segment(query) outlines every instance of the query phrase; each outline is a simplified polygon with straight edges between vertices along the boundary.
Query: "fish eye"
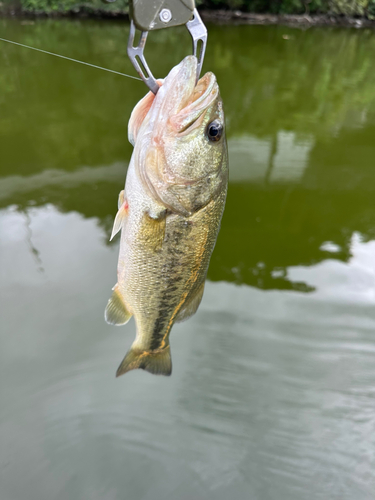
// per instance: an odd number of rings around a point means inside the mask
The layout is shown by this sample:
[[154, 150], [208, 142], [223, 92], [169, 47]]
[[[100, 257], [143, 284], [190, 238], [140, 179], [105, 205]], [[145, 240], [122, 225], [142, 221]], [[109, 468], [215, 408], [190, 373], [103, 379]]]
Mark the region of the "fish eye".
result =
[[207, 127], [207, 136], [210, 141], [219, 141], [222, 135], [223, 130], [223, 126], [221, 122], [217, 120], [212, 121]]

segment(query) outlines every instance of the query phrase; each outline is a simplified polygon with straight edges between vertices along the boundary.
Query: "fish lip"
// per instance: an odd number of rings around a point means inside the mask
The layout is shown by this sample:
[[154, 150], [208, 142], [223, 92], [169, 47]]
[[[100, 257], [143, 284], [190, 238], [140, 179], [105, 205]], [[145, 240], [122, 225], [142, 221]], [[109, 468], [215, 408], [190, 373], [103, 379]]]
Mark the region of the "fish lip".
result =
[[155, 98], [150, 111], [149, 122], [149, 128], [155, 138], [161, 134], [164, 127], [169, 126], [174, 133], [181, 133], [188, 129], [204, 112], [217, 96], [219, 92], [215, 75], [209, 71], [196, 83], [197, 69], [197, 58], [191, 55], [184, 58], [179, 65], [173, 68], [162, 84]]
[[180, 110], [177, 114], [171, 116], [169, 120], [170, 125], [179, 136], [189, 132], [193, 128], [200, 125], [204, 118], [205, 112], [217, 98], [219, 93], [219, 90], [215, 75], [209, 71], [201, 78], [195, 86], [185, 107]]
[[[195, 87], [193, 96], [192, 104], [198, 104], [204, 101], [208, 98], [210, 93], [217, 93], [218, 87], [215, 75], [211, 72], [207, 72], [204, 76], [200, 78]], [[198, 94], [196, 98], [194, 100], [194, 94]]]
[[161, 126], [166, 125], [169, 117], [179, 113], [188, 103], [194, 91], [195, 85], [197, 66], [197, 58], [191, 55], [184, 58], [177, 66], [173, 68], [165, 79], [154, 99], [151, 109], [150, 118], [151, 129], [154, 126]]

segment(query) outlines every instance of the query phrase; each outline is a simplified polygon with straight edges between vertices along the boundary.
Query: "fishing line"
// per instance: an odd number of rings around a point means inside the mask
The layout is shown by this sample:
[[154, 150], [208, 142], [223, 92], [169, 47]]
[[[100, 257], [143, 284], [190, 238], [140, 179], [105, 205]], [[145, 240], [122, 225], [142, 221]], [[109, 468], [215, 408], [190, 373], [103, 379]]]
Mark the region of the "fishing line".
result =
[[46, 54], [55, 56], [64, 59], [78, 63], [98, 69], [99, 69], [116, 74], [127, 77], [137, 80], [142, 81], [141, 78], [126, 74], [113, 70], [106, 68], [101, 67], [96, 65], [81, 61], [65, 56], [54, 53], [44, 50], [33, 47], [16, 42], [2, 38], [0, 38], [0, 41], [2, 41], [16, 45], [26, 48], [41, 52]]

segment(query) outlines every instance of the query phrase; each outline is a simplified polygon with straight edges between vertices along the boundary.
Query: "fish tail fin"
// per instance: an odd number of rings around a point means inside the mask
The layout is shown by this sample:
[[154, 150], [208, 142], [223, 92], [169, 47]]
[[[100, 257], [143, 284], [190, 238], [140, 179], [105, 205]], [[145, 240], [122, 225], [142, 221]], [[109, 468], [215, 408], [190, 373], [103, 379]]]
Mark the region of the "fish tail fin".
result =
[[163, 349], [156, 351], [151, 351], [141, 350], [132, 346], [125, 356], [116, 373], [116, 378], [134, 369], [143, 369], [155, 375], [163, 375], [167, 376], [171, 375], [172, 370], [172, 366], [170, 350], [170, 346], [169, 345]]

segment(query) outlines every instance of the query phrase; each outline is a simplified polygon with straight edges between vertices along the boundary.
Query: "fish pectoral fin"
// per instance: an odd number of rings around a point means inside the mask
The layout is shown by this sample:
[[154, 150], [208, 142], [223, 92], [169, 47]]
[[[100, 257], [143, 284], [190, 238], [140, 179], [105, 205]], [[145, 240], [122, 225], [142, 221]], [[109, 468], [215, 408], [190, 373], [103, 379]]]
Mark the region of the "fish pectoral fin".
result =
[[171, 375], [172, 370], [172, 366], [170, 350], [170, 345], [160, 350], [151, 351], [140, 350], [132, 346], [125, 356], [116, 373], [116, 378], [134, 369], [143, 369], [155, 375], [163, 375], [167, 376]]
[[118, 209], [120, 209], [124, 203], [125, 199], [125, 197], [124, 190], [123, 190], [121, 191], [120, 191], [118, 199]]
[[105, 319], [108, 324], [115, 325], [123, 325], [128, 322], [132, 315], [128, 310], [125, 304], [116, 284], [113, 290], [112, 296], [109, 300], [105, 310]]
[[[110, 239], [110, 242], [114, 237], [122, 228], [123, 224], [124, 224], [127, 213], [127, 211], [125, 207], [125, 202], [123, 202], [118, 211], [116, 215]], [[119, 199], [119, 203], [120, 201], [121, 193], [120, 192]]]
[[189, 299], [184, 305], [179, 312], [176, 317], [176, 322], [181, 322], [191, 317], [197, 310], [201, 302], [203, 296], [205, 283], [204, 280], [198, 289], [195, 294], [191, 297]]
[[147, 246], [156, 251], [161, 249], [164, 239], [165, 235], [166, 223], [166, 214], [162, 213], [158, 218], [152, 218], [147, 212], [143, 214], [142, 223], [142, 228], [140, 232], [142, 239]]

